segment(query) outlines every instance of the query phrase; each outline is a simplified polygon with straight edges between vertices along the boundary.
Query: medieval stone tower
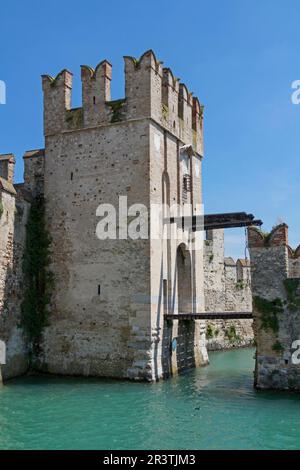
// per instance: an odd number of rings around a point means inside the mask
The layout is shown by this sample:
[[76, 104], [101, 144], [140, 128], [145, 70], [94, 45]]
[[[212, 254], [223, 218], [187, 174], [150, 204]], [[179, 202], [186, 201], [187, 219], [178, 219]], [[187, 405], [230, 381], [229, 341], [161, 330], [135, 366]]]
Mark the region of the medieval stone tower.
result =
[[[160, 379], [208, 362], [207, 350], [251, 344], [253, 337], [251, 320], [227, 320], [221, 312], [251, 311], [250, 269], [247, 260], [225, 260], [224, 255], [224, 234], [222, 230], [209, 231], [203, 245], [201, 238], [204, 232], [202, 208], [203, 108], [199, 102], [168, 68], [164, 68], [150, 49], [138, 59], [125, 56], [125, 97], [112, 102], [110, 94], [112, 67], [105, 59], [95, 68], [81, 66], [82, 92], [82, 108], [71, 108], [72, 72], [62, 70], [55, 78], [43, 74], [45, 148], [27, 151], [24, 156], [24, 182], [16, 185], [13, 180], [15, 159], [12, 154], [0, 155], [0, 368], [4, 379], [25, 373], [30, 365], [37, 370], [56, 374], [110, 377], [150, 381]], [[220, 313], [222, 321], [193, 315], [202, 312]], [[197, 221], [197, 231], [193, 232], [191, 215], [202, 216]], [[52, 283], [46, 283], [49, 259]], [[98, 231], [111, 224], [114, 228], [113, 233], [109, 230]]]
[[[94, 70], [86, 65], [81, 67], [83, 104], [81, 108], [71, 109], [72, 73], [64, 69], [56, 78], [43, 75], [45, 152], [44, 159], [44, 190], [47, 226], [52, 238], [52, 267], [55, 283], [51, 306], [50, 325], [44, 330], [40, 368], [51, 373], [89, 375], [154, 380], [190, 366], [206, 362], [204, 322], [164, 322], [164, 313], [183, 311], [198, 312], [204, 310], [203, 273], [203, 260], [202, 253], [192, 249], [184, 234], [176, 240], [131, 239], [123, 234], [116, 239], [99, 240], [96, 235], [98, 205], [109, 203], [118, 209], [120, 196], [127, 196], [128, 208], [134, 204], [142, 204], [149, 208], [151, 204], [175, 203], [179, 205], [190, 203], [194, 214], [201, 201], [201, 163], [203, 152], [202, 123], [202, 108], [184, 84], [180, 84], [169, 68], [163, 68], [152, 51], [148, 51], [138, 60], [125, 56], [125, 98], [111, 102], [110, 89], [112, 67], [108, 61], [101, 62]], [[136, 214], [128, 214], [128, 222]], [[179, 287], [184, 283], [185, 289]]]

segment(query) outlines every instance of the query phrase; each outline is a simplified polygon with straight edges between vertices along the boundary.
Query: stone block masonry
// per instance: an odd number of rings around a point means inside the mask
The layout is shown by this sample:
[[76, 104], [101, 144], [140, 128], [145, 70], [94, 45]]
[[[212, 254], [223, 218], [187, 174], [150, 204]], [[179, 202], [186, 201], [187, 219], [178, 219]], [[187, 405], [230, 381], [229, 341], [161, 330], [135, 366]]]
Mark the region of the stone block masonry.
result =
[[254, 333], [256, 345], [255, 386], [260, 389], [295, 390], [300, 391], [300, 368], [298, 351], [300, 342], [300, 249], [292, 250], [288, 244], [288, 228], [286, 224], [281, 224], [273, 229], [270, 233], [266, 234], [254, 228], [249, 228], [248, 233], [251, 262], [253, 301]]
[[[117, 208], [120, 196], [127, 196], [129, 205], [142, 204], [149, 208], [151, 204], [176, 203], [182, 206], [186, 201], [194, 205], [202, 202], [201, 171], [203, 151], [203, 109], [197, 98], [193, 98], [186, 86], [175, 79], [170, 69], [164, 68], [152, 51], [147, 51], [138, 59], [125, 56], [125, 97], [111, 102], [110, 89], [113, 68], [107, 60], [101, 61], [95, 69], [85, 65], [81, 67], [82, 93], [82, 108], [71, 109], [72, 73], [64, 69], [55, 79], [47, 75], [42, 76], [44, 96], [45, 170], [45, 193], [47, 226], [52, 238], [52, 267], [55, 283], [51, 307], [50, 323], [44, 332], [38, 369], [52, 373], [90, 375], [151, 381], [170, 375], [165, 358], [166, 350], [174, 363], [171, 343], [179, 345], [178, 366], [172, 368], [172, 373], [182, 369], [182, 349], [189, 354], [193, 348], [196, 360], [184, 364], [199, 365], [207, 362], [203, 322], [197, 321], [193, 328], [183, 329], [181, 325], [166, 326], [163, 315], [171, 310], [175, 313], [185, 304], [180, 282], [187, 278], [189, 302], [195, 312], [203, 310], [203, 260], [200, 253], [193, 253], [189, 243], [185, 243], [183, 235], [174, 241], [133, 239], [99, 240], [96, 236], [97, 217], [96, 211], [99, 204], [108, 203]], [[186, 190], [184, 183], [187, 173], [192, 185]], [[176, 274], [182, 268], [180, 280]]]
[[[28, 353], [26, 341], [20, 327], [21, 305], [23, 298], [23, 280], [22, 262], [25, 244], [26, 230], [26, 225], [32, 196], [30, 192], [26, 190], [24, 185], [13, 185], [14, 165], [14, 155], [0, 155], [0, 261], [0, 337], [5, 353], [4, 363], [0, 366], [3, 380], [26, 373], [28, 366]], [[31, 173], [33, 183], [35, 179], [29, 160], [25, 167], [25, 179], [28, 179], [28, 173]]]
[[[200, 215], [202, 201], [203, 108], [198, 99], [149, 50], [138, 59], [125, 55], [125, 97], [111, 101], [112, 65], [105, 59], [94, 68], [81, 65], [82, 107], [71, 108], [73, 74], [64, 68], [55, 78], [48, 75], [42, 75], [45, 148], [26, 152], [24, 158], [24, 184], [13, 185], [14, 159], [12, 155], [0, 155], [0, 194], [1, 198], [0, 241], [0, 340], [7, 352], [6, 364], [2, 366], [2, 377], [7, 378], [26, 372], [28, 365], [28, 347], [20, 323], [24, 318], [24, 299], [30, 298], [30, 286], [35, 286], [35, 292], [41, 292], [45, 280], [51, 277], [51, 296], [43, 292], [41, 305], [31, 302], [42, 315], [25, 308], [42, 327], [30, 363], [37, 371], [66, 375], [80, 375], [152, 381], [171, 376], [189, 368], [207, 364], [206, 322], [202, 320], [166, 320], [165, 315], [199, 313], [217, 308], [226, 311], [250, 309], [249, 289], [243, 285], [250, 267], [241, 260], [234, 266], [224, 261], [217, 243], [203, 249], [194, 249], [192, 235], [188, 228], [176, 227], [176, 238], [148, 239], [124, 237], [100, 239], [96, 236], [96, 228], [100, 220], [96, 211], [101, 204], [109, 204], [118, 210], [120, 197], [127, 196], [127, 205], [141, 204], [149, 210], [152, 205], [178, 205], [178, 215]], [[35, 273], [21, 269], [24, 261], [37, 253], [26, 248], [26, 231], [33, 227], [44, 227], [40, 231], [51, 244], [50, 256], [44, 251], [44, 263], [35, 263]], [[219, 345], [234, 345], [238, 337], [243, 336], [246, 343], [246, 326], [235, 322], [228, 324], [228, 338], [224, 339], [227, 325], [215, 324], [221, 331]], [[30, 223], [32, 214], [41, 195], [43, 200], [40, 222]], [[138, 210], [127, 218], [127, 223], [138, 216]], [[50, 258], [51, 274], [48, 278], [48, 263]], [[38, 322], [45, 314], [48, 322]], [[42, 309], [45, 301], [48, 310]]]
[[[44, 195], [46, 231], [51, 237], [51, 268], [54, 278], [48, 325], [43, 330], [37, 355], [31, 363], [39, 371], [62, 374], [99, 376], [151, 381], [174, 374], [185, 368], [207, 363], [204, 322], [198, 321], [189, 325], [176, 321], [167, 325], [163, 314], [187, 310], [203, 311], [203, 254], [193, 252], [192, 244], [180, 230], [176, 240], [113, 239], [99, 240], [96, 236], [97, 219], [96, 212], [99, 205], [107, 202], [117, 208], [120, 196], [127, 196], [129, 206], [136, 203], [150, 208], [151, 204], [191, 204], [193, 215], [202, 201], [203, 107], [184, 85], [149, 50], [138, 59], [125, 55], [125, 97], [112, 102], [110, 94], [112, 67], [107, 60], [100, 62], [95, 69], [85, 65], [81, 67], [82, 93], [82, 108], [71, 109], [71, 99], [73, 74], [65, 69], [54, 78], [43, 74], [45, 149], [29, 151], [24, 156], [24, 184], [13, 187], [13, 155], [0, 156], [1, 197], [0, 258], [0, 340], [7, 351], [7, 363], [2, 368], [4, 379], [22, 373], [28, 366], [27, 349], [20, 323], [24, 281], [22, 267], [28, 214], [34, 198]], [[167, 351], [169, 361], [165, 361]]]
[[[249, 259], [239, 259], [235, 261], [231, 258], [225, 258], [224, 241], [224, 230], [211, 230], [206, 233], [206, 238], [204, 241], [204, 280], [205, 310], [212, 313], [221, 312], [252, 312], [251, 276]], [[229, 349], [235, 347], [244, 347], [253, 345], [254, 337], [251, 319], [243, 319], [239, 320], [209, 320], [206, 324], [206, 328], [207, 350]]]

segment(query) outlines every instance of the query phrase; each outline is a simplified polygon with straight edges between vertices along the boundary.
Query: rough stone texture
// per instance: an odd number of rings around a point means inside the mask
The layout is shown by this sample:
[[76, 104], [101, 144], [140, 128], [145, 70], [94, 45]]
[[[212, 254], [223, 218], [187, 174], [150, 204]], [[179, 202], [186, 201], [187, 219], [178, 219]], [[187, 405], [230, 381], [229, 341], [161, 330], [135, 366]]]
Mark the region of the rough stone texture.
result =
[[28, 358], [26, 342], [19, 326], [23, 293], [23, 281], [22, 264], [26, 235], [26, 225], [32, 197], [43, 191], [44, 152], [40, 150], [26, 152], [24, 156], [24, 184], [13, 185], [14, 159], [12, 155], [0, 155], [2, 176], [0, 180], [0, 193], [3, 211], [0, 221], [0, 340], [5, 343], [6, 351], [6, 364], [1, 366], [3, 379], [8, 379], [26, 373], [28, 366]]
[[0, 155], [0, 177], [7, 181], [9, 182], [7, 183], [13, 183], [14, 170], [15, 162], [14, 155], [12, 154], [2, 154], [4, 155]]
[[[224, 249], [224, 230], [213, 230], [207, 232], [204, 242], [204, 278], [205, 310], [209, 312], [252, 312], [252, 301], [251, 286], [250, 265], [248, 260], [239, 259], [235, 262], [232, 258], [225, 258]], [[244, 319], [240, 320], [213, 320], [207, 321], [206, 326], [207, 350], [228, 349], [234, 347], [242, 347], [252, 345], [254, 337], [251, 319]]]
[[26, 346], [21, 330], [18, 326], [20, 319], [20, 307], [22, 299], [22, 287], [23, 283], [22, 268], [22, 258], [24, 249], [25, 237], [25, 228], [29, 207], [29, 203], [24, 197], [21, 187], [15, 188], [12, 184], [13, 173], [5, 175], [9, 178], [3, 181], [1, 178], [0, 194], [3, 210], [0, 222], [0, 340], [4, 342], [6, 347], [6, 364], [1, 366], [3, 379], [14, 377], [25, 372], [28, 366]]
[[24, 175], [23, 194], [25, 190], [30, 196], [34, 197], [39, 194], [43, 194], [44, 190], [44, 179], [45, 153], [44, 149], [26, 151], [23, 158], [24, 162]]
[[300, 244], [296, 250], [288, 249], [288, 253], [289, 271], [289, 276], [293, 278], [299, 278], [300, 276]]
[[[250, 310], [249, 285], [244, 286], [249, 270], [240, 259], [235, 265], [225, 261], [222, 235], [207, 243], [203, 259], [203, 248], [193, 249], [193, 234], [175, 224], [164, 224], [164, 235], [174, 233], [172, 238], [131, 239], [119, 235], [120, 221], [116, 220], [118, 239], [98, 240], [95, 230], [101, 219], [97, 212], [99, 204], [113, 204], [119, 214], [119, 196], [127, 196], [127, 207], [142, 203], [147, 209], [156, 204], [179, 205], [173, 216], [201, 214], [202, 195], [203, 107], [187, 88], [176, 79], [170, 69], [163, 67], [150, 50], [137, 59], [125, 56], [125, 97], [111, 102], [110, 91], [112, 68], [108, 61], [102, 61], [95, 70], [85, 65], [81, 69], [83, 103], [81, 108], [71, 109], [72, 73], [65, 69], [54, 78], [43, 75], [45, 149], [28, 151], [24, 156], [24, 184], [13, 186], [13, 155], [0, 156], [0, 190], [4, 208], [0, 228], [0, 338], [7, 346], [7, 364], [1, 369], [5, 378], [25, 372], [27, 365], [26, 348], [18, 325], [22, 295], [22, 259], [24, 247], [26, 221], [32, 198], [41, 193], [45, 195], [47, 228], [52, 238], [52, 267], [55, 283], [51, 305], [50, 325], [44, 330], [40, 356], [35, 363], [38, 370], [59, 374], [90, 375], [150, 381], [176, 374], [187, 368], [208, 363], [205, 321], [164, 320], [164, 314], [194, 313], [208, 311]], [[215, 348], [246, 344], [251, 334], [249, 320], [212, 323], [221, 335], [208, 343], [208, 347]], [[127, 223], [134, 223], [139, 207], [126, 217]], [[235, 326], [235, 339], [227, 340], [225, 332]], [[149, 222], [150, 231], [154, 227], [151, 221], [143, 220], [144, 227]], [[169, 212], [164, 208], [164, 217], [169, 218]], [[298, 269], [293, 257], [293, 270]]]
[[[294, 364], [292, 358], [297, 348], [292, 348], [292, 343], [300, 338], [300, 284], [299, 271], [295, 270], [295, 265], [291, 260], [291, 253], [296, 254], [288, 245], [288, 227], [283, 224], [274, 228], [271, 233], [267, 236], [255, 228], [249, 228], [248, 233], [251, 260], [252, 282], [254, 305], [253, 311], [255, 340], [257, 345], [255, 376], [255, 384], [257, 388], [264, 389], [300, 390], [300, 365]], [[277, 313], [271, 307], [271, 313], [278, 321], [278, 332], [276, 327], [266, 325], [266, 311], [258, 303], [262, 299], [271, 302], [275, 300], [280, 303], [281, 307]], [[292, 295], [288, 295], [287, 282], [293, 286]], [[294, 277], [296, 273], [298, 277]]]
[[253, 321], [252, 319], [231, 320], [221, 320], [208, 320], [206, 326], [207, 351], [210, 351], [253, 346], [254, 342]]
[[[96, 236], [96, 227], [99, 220], [95, 213], [100, 203], [109, 203], [118, 208], [119, 196], [128, 196], [128, 205], [143, 204], [148, 208], [155, 203], [193, 203], [193, 214], [202, 200], [201, 176], [202, 142], [202, 110], [197, 99], [193, 99], [184, 85], [179, 85], [169, 70], [163, 70], [152, 51], [148, 51], [138, 60], [125, 56], [125, 98], [116, 102], [110, 102], [111, 65], [105, 60], [94, 70], [86, 66], [82, 67], [83, 108], [70, 110], [72, 74], [65, 70], [54, 79], [43, 75], [45, 147], [45, 190], [47, 225], [53, 240], [52, 268], [55, 280], [55, 289], [52, 301], [50, 326], [45, 329], [39, 369], [53, 373], [91, 375], [150, 380], [170, 375], [171, 370], [165, 370], [162, 358], [167, 349], [173, 362], [177, 354], [171, 354], [169, 328], [165, 324], [163, 316], [165, 312], [177, 313], [183, 302], [178, 301], [177, 263], [180, 256], [185, 257], [183, 269], [191, 284], [190, 305], [193, 311], [203, 311], [203, 265], [202, 252], [192, 251], [192, 243], [179, 228], [177, 240], [99, 240]], [[192, 327], [174, 321], [171, 338], [178, 337], [178, 365], [172, 368], [172, 374], [188, 365], [199, 365], [207, 362], [204, 322], [194, 321]], [[186, 172], [179, 149], [188, 144], [192, 150], [188, 156], [191, 191], [183, 191], [183, 178]], [[190, 355], [192, 347], [195, 360], [182, 364], [182, 349]]]

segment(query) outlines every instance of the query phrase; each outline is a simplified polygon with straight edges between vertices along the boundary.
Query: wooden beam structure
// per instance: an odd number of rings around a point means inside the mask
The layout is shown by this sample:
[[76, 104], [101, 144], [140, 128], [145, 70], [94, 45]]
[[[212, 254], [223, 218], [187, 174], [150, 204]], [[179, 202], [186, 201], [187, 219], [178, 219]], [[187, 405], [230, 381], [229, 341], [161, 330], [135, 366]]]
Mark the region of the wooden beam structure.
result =
[[241, 227], [256, 226], [261, 226], [263, 222], [259, 219], [255, 219], [253, 215], [245, 212], [235, 212], [231, 213], [207, 214], [203, 216], [192, 216], [172, 217], [169, 219], [165, 219], [165, 222], [180, 224], [181, 227], [190, 228], [194, 231], [203, 230], [208, 230], [221, 229]]
[[221, 319], [225, 320], [232, 319], [252, 319], [253, 317], [252, 312], [248, 311], [246, 312], [214, 312], [190, 313], [168, 314], [164, 315], [165, 320], [212, 320]]
[[222, 228], [247, 227], [250, 226], [261, 226], [263, 222], [260, 220], [254, 218], [254, 215], [243, 212], [237, 212], [233, 213], [210, 214], [204, 215], [204, 229], [207, 230]]

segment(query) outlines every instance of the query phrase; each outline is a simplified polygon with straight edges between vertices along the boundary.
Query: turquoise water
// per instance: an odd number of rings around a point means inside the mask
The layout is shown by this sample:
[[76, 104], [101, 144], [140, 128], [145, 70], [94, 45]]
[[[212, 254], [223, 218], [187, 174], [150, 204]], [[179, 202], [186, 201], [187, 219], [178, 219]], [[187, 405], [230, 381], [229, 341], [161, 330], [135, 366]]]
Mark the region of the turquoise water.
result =
[[252, 387], [253, 356], [254, 350], [245, 349], [210, 354], [211, 363], [208, 367], [192, 371], [182, 376], [156, 384], [139, 384], [123, 382], [68, 378], [28, 377], [13, 380], [0, 390], [0, 449], [215, 449], [300, 449], [300, 395], [254, 391]]

